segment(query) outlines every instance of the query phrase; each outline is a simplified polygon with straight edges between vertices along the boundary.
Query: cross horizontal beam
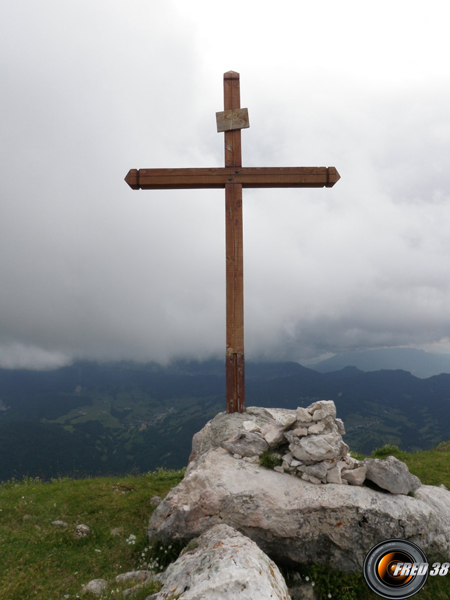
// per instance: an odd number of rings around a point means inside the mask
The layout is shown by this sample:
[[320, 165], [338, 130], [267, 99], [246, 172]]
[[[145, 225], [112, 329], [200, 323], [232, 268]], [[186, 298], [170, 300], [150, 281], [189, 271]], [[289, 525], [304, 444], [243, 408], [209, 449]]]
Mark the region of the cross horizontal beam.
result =
[[167, 189], [200, 189], [225, 188], [225, 185], [230, 183], [241, 184], [243, 188], [278, 188], [331, 187], [341, 178], [335, 167], [289, 167], [285, 168], [271, 167], [267, 168], [241, 167], [226, 167], [224, 168], [186, 168], [164, 169], [131, 169], [125, 178], [126, 183], [133, 189], [148, 189], [152, 190]]

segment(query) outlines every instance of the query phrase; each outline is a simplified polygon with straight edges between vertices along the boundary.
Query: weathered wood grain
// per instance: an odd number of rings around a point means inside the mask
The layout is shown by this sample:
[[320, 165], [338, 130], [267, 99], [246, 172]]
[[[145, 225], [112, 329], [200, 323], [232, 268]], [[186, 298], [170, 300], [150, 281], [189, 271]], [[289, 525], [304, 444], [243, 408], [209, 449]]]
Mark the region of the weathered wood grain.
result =
[[[233, 179], [233, 173], [227, 172], [225, 187], [226, 231], [226, 338], [227, 342], [226, 357], [226, 407], [228, 413], [244, 411], [245, 406], [244, 351], [244, 309], [243, 286], [243, 231], [242, 208], [242, 184]], [[242, 167], [241, 140], [241, 133], [240, 128], [225, 132], [225, 167], [237, 174]], [[224, 73], [224, 112], [240, 110], [240, 83], [239, 74], [235, 72]]]
[[334, 167], [229, 167], [221, 168], [214, 168], [142, 169], [131, 169], [124, 180], [134, 189], [182, 189], [223, 188], [230, 183], [240, 184], [244, 188], [290, 188], [313, 187], [332, 187], [340, 178], [339, 174]]

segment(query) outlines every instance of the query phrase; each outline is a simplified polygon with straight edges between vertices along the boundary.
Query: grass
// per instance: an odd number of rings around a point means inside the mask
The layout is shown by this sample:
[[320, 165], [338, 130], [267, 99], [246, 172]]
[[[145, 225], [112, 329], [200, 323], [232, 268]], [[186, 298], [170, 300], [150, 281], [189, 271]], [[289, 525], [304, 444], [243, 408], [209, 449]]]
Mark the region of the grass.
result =
[[[153, 509], [151, 498], [155, 495], [162, 497], [183, 478], [183, 471], [158, 471], [141, 476], [108, 477], [79, 480], [61, 479], [44, 482], [33, 478], [0, 484], [0, 600], [27, 600], [74, 599], [79, 597], [83, 585], [95, 578], [103, 578], [113, 583], [117, 574], [145, 567], [151, 561], [163, 567], [177, 558], [181, 547], [173, 544], [150, 547], [146, 538], [146, 526]], [[298, 572], [314, 584], [318, 600], [375, 600], [380, 597], [369, 591], [361, 573], [346, 574], [331, 570], [322, 565], [301, 566]], [[371, 456], [382, 458], [391, 454], [404, 461], [412, 472], [418, 476], [424, 484], [436, 485], [445, 484], [450, 490], [450, 441], [429, 452], [407, 453], [391, 445], [376, 450]], [[450, 596], [450, 575], [442, 577], [429, 577], [425, 587], [413, 597], [418, 600], [448, 600]], [[76, 540], [74, 531], [78, 524], [87, 524], [91, 529], [91, 535]], [[134, 600], [143, 600], [157, 590], [157, 586], [151, 583], [134, 596]], [[123, 587], [113, 584], [102, 596], [104, 600], [117, 598]], [[57, 527], [51, 524], [56, 520], [66, 521], [67, 527]], [[283, 572], [288, 580], [296, 577], [296, 572]], [[273, 457], [268, 452], [267, 460], [272, 463]]]
[[[145, 562], [151, 558], [146, 537], [146, 526], [153, 509], [150, 502], [154, 494], [163, 497], [183, 478], [183, 471], [159, 471], [138, 477], [109, 477], [80, 480], [60, 479], [46, 483], [35, 479], [27, 479], [5, 483], [0, 486], [0, 598], [4, 600], [55, 599], [76, 598], [83, 585], [96, 578], [104, 578], [111, 582], [120, 573], [145, 567]], [[76, 539], [74, 532], [79, 523], [90, 526], [91, 534], [84, 538]], [[51, 524], [58, 519], [66, 523], [67, 527], [57, 527]], [[152, 588], [142, 591], [142, 599], [157, 590]], [[110, 533], [115, 529], [118, 536]], [[115, 596], [111, 593], [104, 598]]]

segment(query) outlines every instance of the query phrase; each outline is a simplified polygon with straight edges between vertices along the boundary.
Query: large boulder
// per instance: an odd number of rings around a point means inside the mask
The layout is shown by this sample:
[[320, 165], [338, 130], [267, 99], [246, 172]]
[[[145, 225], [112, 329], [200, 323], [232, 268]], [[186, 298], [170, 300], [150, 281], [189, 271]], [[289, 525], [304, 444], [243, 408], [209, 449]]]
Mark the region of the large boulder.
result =
[[385, 460], [375, 459], [365, 459], [363, 464], [367, 467], [366, 478], [373, 482], [381, 488], [389, 491], [394, 494], [407, 494], [417, 489], [421, 486], [420, 480], [409, 472], [407, 465], [393, 456], [388, 456]]
[[321, 562], [346, 571], [361, 570], [366, 553], [376, 544], [386, 539], [400, 538], [412, 541], [421, 547], [430, 558], [440, 553], [448, 557], [450, 548], [450, 491], [423, 486], [415, 492], [416, 497], [389, 493], [362, 486], [333, 484], [316, 485], [298, 477], [263, 468], [245, 459], [236, 459], [223, 448], [215, 448], [211, 448], [190, 463], [183, 481], [173, 489], [152, 515], [148, 531], [150, 538], [165, 540], [177, 539], [187, 541], [202, 534], [215, 525], [225, 523], [252, 539], [272, 559], [290, 564]]
[[181, 600], [222, 600], [226, 598], [238, 600], [291, 600], [286, 584], [275, 563], [259, 549], [255, 543], [226, 524], [213, 526], [191, 543], [181, 556], [158, 577], [163, 586], [160, 592], [151, 596], [151, 600], [162, 600], [175, 597]]

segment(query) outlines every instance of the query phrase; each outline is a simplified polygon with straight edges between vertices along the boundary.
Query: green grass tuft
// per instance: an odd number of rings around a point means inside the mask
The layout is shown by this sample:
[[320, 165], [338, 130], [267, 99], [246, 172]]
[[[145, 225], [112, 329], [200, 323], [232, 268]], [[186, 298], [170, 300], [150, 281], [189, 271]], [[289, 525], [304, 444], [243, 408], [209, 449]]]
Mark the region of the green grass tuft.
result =
[[261, 454], [259, 458], [259, 465], [265, 468], [272, 469], [276, 466], [282, 466], [282, 459], [279, 454], [278, 454], [271, 449], [268, 449]]

